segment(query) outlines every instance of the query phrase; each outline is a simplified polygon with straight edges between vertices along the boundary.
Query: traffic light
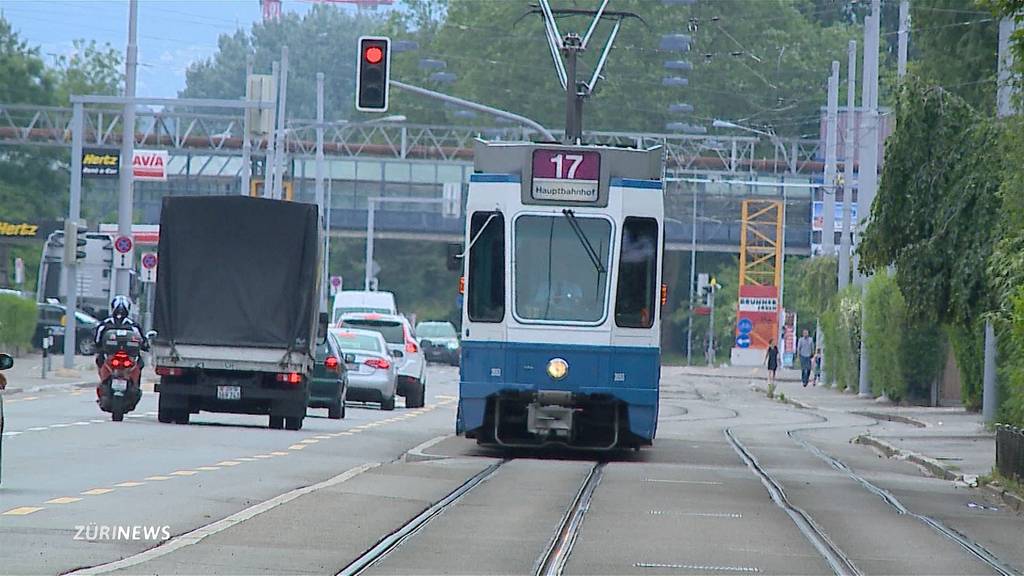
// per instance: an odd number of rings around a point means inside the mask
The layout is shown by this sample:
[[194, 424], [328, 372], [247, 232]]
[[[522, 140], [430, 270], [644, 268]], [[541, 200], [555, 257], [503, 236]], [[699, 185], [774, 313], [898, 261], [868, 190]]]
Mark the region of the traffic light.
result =
[[356, 109], [360, 111], [383, 112], [388, 110], [390, 47], [390, 37], [364, 36], [358, 39], [359, 49], [357, 67], [356, 90]]
[[87, 230], [85, 226], [77, 222], [70, 220], [65, 220], [63, 245], [64, 249], [64, 262], [77, 262], [86, 258], [86, 253], [85, 248], [87, 240], [84, 235]]

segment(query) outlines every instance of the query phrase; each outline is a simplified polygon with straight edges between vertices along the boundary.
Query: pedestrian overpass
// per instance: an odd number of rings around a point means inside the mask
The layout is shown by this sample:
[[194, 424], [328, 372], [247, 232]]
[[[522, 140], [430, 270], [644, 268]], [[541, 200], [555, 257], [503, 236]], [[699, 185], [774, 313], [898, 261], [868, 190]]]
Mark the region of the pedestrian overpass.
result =
[[[822, 181], [821, 147], [818, 140], [765, 139], [747, 136], [709, 136], [594, 131], [585, 133], [587, 142], [646, 148], [660, 145], [665, 151], [667, 250], [739, 253], [741, 205], [744, 198], [774, 198], [786, 202], [785, 241], [787, 254], [810, 254], [813, 183]], [[325, 185], [329, 200], [330, 231], [335, 237], [366, 237], [368, 198], [383, 197], [393, 199], [375, 208], [375, 237], [431, 242], [461, 242], [465, 218], [457, 201], [455, 212], [443, 213], [442, 204], [401, 203], [398, 198], [441, 198], [445, 184], [461, 184], [463, 196], [471, 172], [474, 139], [514, 141], [537, 137], [531, 131], [513, 127], [497, 128], [376, 123], [370, 124], [338, 122], [325, 129]], [[187, 111], [138, 111], [135, 148], [169, 150], [167, 182], [135, 182], [136, 222], [157, 223], [162, 198], [167, 195], [242, 194], [242, 118]], [[71, 108], [0, 104], [0, 146], [42, 146], [69, 147]], [[314, 201], [315, 129], [307, 122], [295, 122], [286, 130], [287, 170], [296, 201]], [[121, 109], [99, 106], [85, 109], [85, 148], [116, 150], [120, 147]], [[84, 179], [83, 203], [97, 213], [117, 211], [117, 179]], [[265, 139], [253, 141], [252, 157], [258, 161], [265, 153]]]

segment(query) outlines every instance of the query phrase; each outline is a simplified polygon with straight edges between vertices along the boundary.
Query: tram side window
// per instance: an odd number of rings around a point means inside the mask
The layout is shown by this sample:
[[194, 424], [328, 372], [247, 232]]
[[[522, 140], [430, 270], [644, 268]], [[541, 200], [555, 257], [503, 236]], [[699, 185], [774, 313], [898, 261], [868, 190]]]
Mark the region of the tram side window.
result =
[[619, 266], [615, 314], [616, 324], [621, 327], [638, 328], [651, 328], [654, 321], [655, 299], [658, 293], [657, 277], [658, 222], [650, 218], [627, 217], [624, 222]]
[[505, 287], [505, 248], [504, 218], [500, 212], [476, 212], [472, 215], [470, 231], [470, 240], [476, 238], [469, 255], [468, 285], [467, 290], [469, 320], [477, 322], [500, 322], [504, 319]]

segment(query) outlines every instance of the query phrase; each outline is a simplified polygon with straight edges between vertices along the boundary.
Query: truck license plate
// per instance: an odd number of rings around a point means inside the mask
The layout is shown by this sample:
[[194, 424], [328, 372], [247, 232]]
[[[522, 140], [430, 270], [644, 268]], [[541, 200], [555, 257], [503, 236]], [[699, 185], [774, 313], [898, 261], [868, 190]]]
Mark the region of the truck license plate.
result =
[[238, 386], [217, 386], [217, 398], [220, 400], [240, 400], [241, 396], [241, 388]]

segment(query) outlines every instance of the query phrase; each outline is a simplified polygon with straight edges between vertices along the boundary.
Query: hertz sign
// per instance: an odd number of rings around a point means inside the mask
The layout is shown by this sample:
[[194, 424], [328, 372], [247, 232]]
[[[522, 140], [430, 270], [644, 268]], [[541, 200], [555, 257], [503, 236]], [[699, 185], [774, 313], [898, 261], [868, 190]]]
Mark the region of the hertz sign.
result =
[[82, 177], [115, 177], [119, 176], [120, 159], [120, 152], [100, 149], [84, 149], [82, 159]]
[[37, 236], [39, 229], [39, 225], [27, 223], [12, 223], [0, 221], [0, 236], [5, 237], [33, 238]]

